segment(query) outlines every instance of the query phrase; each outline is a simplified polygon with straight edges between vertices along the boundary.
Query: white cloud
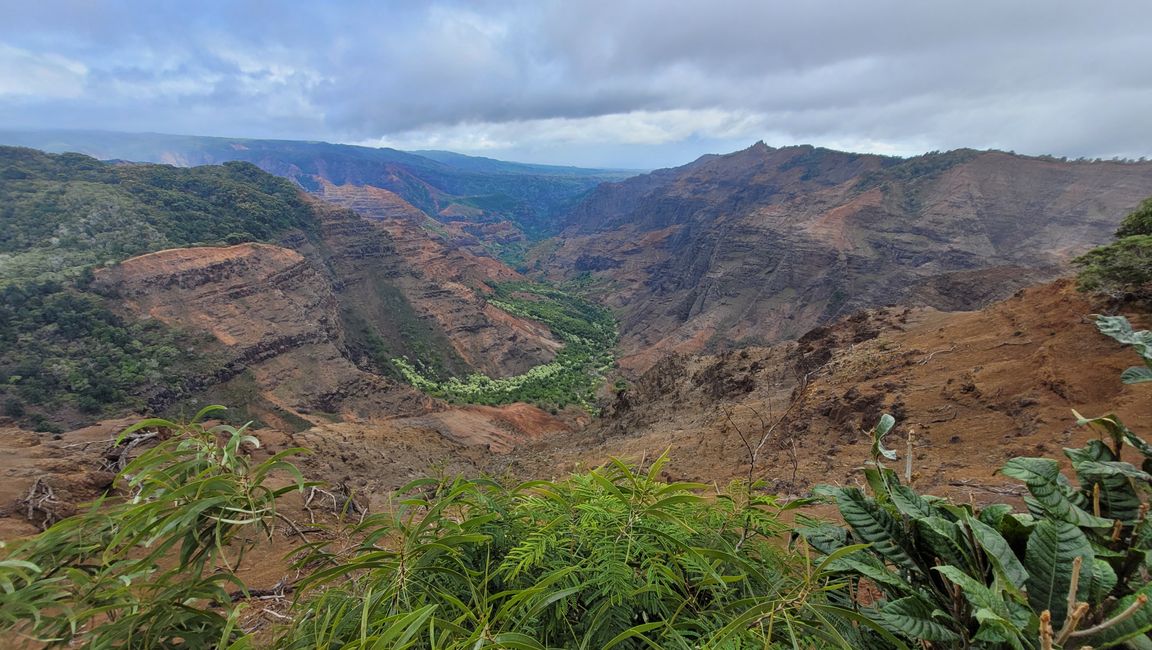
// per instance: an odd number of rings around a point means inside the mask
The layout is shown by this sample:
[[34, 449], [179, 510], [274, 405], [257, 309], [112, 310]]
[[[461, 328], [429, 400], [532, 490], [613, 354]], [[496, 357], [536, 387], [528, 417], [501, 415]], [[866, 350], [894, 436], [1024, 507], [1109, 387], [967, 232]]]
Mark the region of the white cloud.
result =
[[50, 99], [73, 98], [80, 97], [84, 92], [88, 68], [82, 63], [53, 53], [37, 53], [0, 43], [0, 96]]

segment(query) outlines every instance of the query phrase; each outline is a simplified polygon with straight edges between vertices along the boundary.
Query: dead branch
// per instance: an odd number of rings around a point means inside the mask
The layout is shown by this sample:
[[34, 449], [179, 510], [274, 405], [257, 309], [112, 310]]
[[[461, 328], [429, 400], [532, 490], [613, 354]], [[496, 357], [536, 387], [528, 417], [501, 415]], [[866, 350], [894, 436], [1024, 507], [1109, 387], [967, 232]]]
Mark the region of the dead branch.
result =
[[130, 460], [130, 455], [132, 451], [147, 441], [158, 438], [161, 433], [157, 430], [151, 431], [138, 431], [129, 435], [118, 444], [114, 439], [104, 453], [105, 470], [119, 473], [126, 468]]
[[956, 345], [952, 345], [950, 348], [938, 350], [932, 352], [918, 362], [918, 365], [925, 365], [931, 361], [937, 354], [944, 354], [954, 352], [956, 349]]
[[43, 531], [63, 517], [52, 507], [60, 505], [51, 486], [42, 477], [38, 477], [24, 497], [17, 501], [17, 505], [25, 510], [27, 519], [35, 523], [39, 517], [38, 524]]

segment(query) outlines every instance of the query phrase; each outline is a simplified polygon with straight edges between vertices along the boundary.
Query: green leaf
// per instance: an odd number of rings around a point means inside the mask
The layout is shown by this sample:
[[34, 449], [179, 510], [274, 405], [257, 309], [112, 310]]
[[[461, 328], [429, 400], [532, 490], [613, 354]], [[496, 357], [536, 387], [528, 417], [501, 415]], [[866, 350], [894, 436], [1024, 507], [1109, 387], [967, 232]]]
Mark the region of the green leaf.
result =
[[871, 454], [873, 458], [883, 457], [892, 461], [898, 460], [896, 452], [887, 448], [883, 444], [883, 438], [888, 434], [895, 424], [895, 418], [889, 414], [886, 413], [881, 416], [880, 422], [872, 429], [872, 447]]
[[875, 552], [905, 570], [920, 569], [918, 564], [903, 545], [907, 538], [907, 533], [893, 516], [873, 500], [868, 498], [858, 488], [843, 488], [837, 496], [837, 502], [841, 515], [861, 541], [872, 544]]
[[1046, 519], [1039, 522], [1029, 538], [1023, 563], [1029, 574], [1027, 589], [1030, 604], [1035, 611], [1050, 610], [1054, 627], [1059, 628], [1065, 619], [1073, 562], [1076, 557], [1084, 558], [1079, 582], [1086, 587], [1092, 582], [1094, 565], [1094, 554], [1087, 538], [1080, 528], [1066, 521]]
[[1024, 481], [1031, 495], [1047, 514], [1054, 518], [1080, 526], [1092, 528], [1111, 528], [1112, 521], [1096, 517], [1085, 511], [1072, 501], [1072, 491], [1060, 473], [1059, 464], [1055, 459], [1018, 457], [1009, 460], [1001, 471], [1006, 475]]
[[[1076, 638], [1076, 642], [1086, 645], [1090, 645], [1096, 648], [1104, 648], [1116, 646], [1128, 640], [1148, 634], [1152, 629], [1152, 602], [1146, 602], [1143, 606], [1136, 610], [1134, 614], [1090, 636]], [[1119, 600], [1108, 610], [1107, 618], [1110, 619], [1134, 606], [1141, 595], [1152, 600], [1152, 584], [1147, 584], [1142, 589]]]
[[960, 641], [960, 635], [945, 625], [934, 619], [934, 615], [938, 614], [943, 618], [948, 618], [943, 612], [935, 609], [919, 596], [910, 596], [881, 604], [877, 613], [877, 620], [886, 628], [893, 632], [904, 635], [914, 641], [928, 641], [946, 643]]
[[995, 572], [1017, 591], [1024, 588], [1029, 577], [1028, 571], [1016, 556], [1008, 541], [997, 531], [978, 519], [970, 518], [964, 521], [970, 528], [976, 541], [984, 551], [985, 555], [992, 564]]

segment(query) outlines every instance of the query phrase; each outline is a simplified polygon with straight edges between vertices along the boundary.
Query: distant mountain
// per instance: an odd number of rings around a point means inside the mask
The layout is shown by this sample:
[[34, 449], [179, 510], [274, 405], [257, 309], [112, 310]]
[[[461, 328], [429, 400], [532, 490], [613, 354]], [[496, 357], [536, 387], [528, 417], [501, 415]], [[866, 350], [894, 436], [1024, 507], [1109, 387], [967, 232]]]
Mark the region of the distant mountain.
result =
[[[74, 151], [98, 158], [170, 164], [185, 167], [234, 161], [247, 161], [272, 174], [291, 179], [310, 192], [318, 192], [326, 185], [376, 188], [391, 192], [446, 226], [446, 236], [477, 251], [487, 248], [500, 253], [556, 232], [556, 216], [601, 182], [619, 180], [637, 173], [617, 170], [596, 170], [513, 163], [440, 152], [418, 155], [387, 148], [376, 148], [303, 141], [269, 140], [90, 131], [0, 131], [0, 143], [27, 146], [52, 152]], [[507, 233], [497, 245], [490, 245], [483, 232], [496, 227]], [[360, 209], [372, 217], [372, 207], [362, 203]]]
[[443, 163], [464, 170], [487, 173], [506, 173], [550, 176], [573, 176], [577, 177], [616, 178], [621, 179], [637, 175], [649, 170], [608, 169], [586, 168], [568, 166], [533, 164], [504, 161], [485, 157], [470, 156], [448, 151], [432, 150], [416, 150], [411, 153]]
[[621, 319], [624, 365], [641, 370], [668, 352], [721, 349], [742, 343], [763, 343], [797, 338], [815, 326], [866, 307], [895, 303], [932, 306], [952, 310], [975, 308], [1025, 286], [1062, 274], [1070, 257], [1110, 238], [1121, 218], [1152, 192], [1152, 163], [1070, 162], [991, 151], [961, 150], [906, 159], [839, 152], [807, 146], [772, 148], [760, 143], [748, 149], [601, 186], [563, 217], [561, 234], [530, 263], [555, 278], [586, 277], [590, 289], [614, 308]]

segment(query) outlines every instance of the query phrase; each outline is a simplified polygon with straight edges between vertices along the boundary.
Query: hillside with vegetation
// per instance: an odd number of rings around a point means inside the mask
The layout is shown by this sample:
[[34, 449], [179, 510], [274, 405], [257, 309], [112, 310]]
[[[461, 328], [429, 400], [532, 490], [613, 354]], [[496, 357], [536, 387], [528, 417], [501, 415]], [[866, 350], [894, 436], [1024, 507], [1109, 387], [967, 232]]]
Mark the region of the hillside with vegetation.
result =
[[596, 412], [597, 392], [614, 360], [613, 350], [616, 343], [616, 324], [610, 312], [603, 307], [559, 289], [523, 282], [513, 282], [494, 285], [487, 301], [505, 312], [545, 324], [563, 345], [551, 362], [533, 367], [524, 373], [504, 378], [493, 378], [483, 374], [473, 374], [463, 378], [436, 379], [435, 375], [417, 367], [411, 359], [399, 357], [390, 360], [409, 383], [431, 395], [456, 403], [494, 405], [525, 402], [554, 410], [574, 405], [591, 412]]
[[[845, 152], [804, 145], [776, 148], [759, 143], [741, 151], [703, 157], [691, 164], [602, 185], [564, 215], [562, 234], [535, 249], [524, 264], [553, 280], [589, 277], [590, 294], [614, 310], [620, 322], [622, 366], [641, 372], [669, 353], [717, 352], [741, 345], [760, 345], [799, 338], [814, 327], [839, 320], [863, 309], [894, 304], [952, 310], [977, 309], [1027, 286], [1067, 275], [1071, 258], [1108, 241], [1120, 221], [1152, 192], [1152, 163], [1136, 161], [1076, 161], [965, 149], [906, 158]], [[1137, 267], [1144, 258], [1130, 250], [1128, 260]], [[1116, 246], [1133, 247], [1133, 239]]]
[[173, 396], [189, 393], [187, 384], [219, 363], [211, 337], [148, 320], [137, 320], [119, 308], [114, 296], [93, 287], [94, 268], [116, 264], [130, 257], [162, 249], [272, 239], [290, 230], [314, 235], [319, 225], [313, 212], [290, 182], [270, 176], [247, 163], [183, 170], [157, 165], [111, 165], [80, 155], [52, 155], [28, 149], [2, 147], [0, 151], [0, 353], [0, 401], [7, 416], [43, 430], [60, 431], [69, 422], [128, 409], [144, 409], [157, 397], [169, 402]]
[[[161, 436], [162, 442], [124, 462], [112, 484], [119, 497], [49, 526], [41, 533], [4, 548], [0, 561], [0, 628], [49, 645], [260, 648], [719, 648], [1013, 648], [1028, 650], [1148, 646], [1152, 622], [1149, 522], [1152, 445], [1114, 416], [1080, 417], [1077, 423], [1100, 436], [1081, 447], [1065, 449], [1071, 473], [1052, 457], [1011, 457], [1001, 471], [1025, 489], [1024, 506], [996, 501], [980, 506], [930, 496], [912, 487], [915, 475], [886, 466], [903, 458], [888, 445], [897, 420], [885, 413], [866, 435], [870, 446], [860, 486], [820, 486], [812, 499], [785, 501], [763, 494], [761, 483], [735, 481], [723, 489], [664, 479], [667, 456], [636, 467], [614, 460], [603, 467], [556, 480], [511, 485], [488, 479], [421, 479], [401, 488], [389, 510], [371, 514], [351, 492], [330, 493], [325, 526], [315, 526], [315, 490], [291, 462], [300, 448], [261, 454], [258, 439], [241, 428], [202, 425], [212, 406], [186, 424], [149, 419], [126, 429], [115, 441], [127, 454], [139, 441]], [[295, 535], [291, 572], [267, 589], [246, 581], [245, 561], [278, 535]], [[1096, 327], [1152, 364], [1152, 333], [1134, 330], [1123, 317], [1100, 317]], [[819, 501], [835, 505], [839, 520], [820, 519], [807, 509]], [[301, 511], [284, 507], [288, 497], [310, 491]], [[294, 519], [306, 511], [313, 524], [306, 532]]]
[[154, 134], [107, 133], [94, 131], [0, 131], [0, 143], [20, 144], [54, 152], [79, 152], [99, 158], [171, 164], [181, 166], [213, 165], [233, 161], [247, 161], [272, 174], [287, 178], [312, 193], [321, 190], [323, 182], [337, 186], [370, 187], [393, 193], [450, 229], [459, 244], [518, 256], [529, 242], [557, 233], [559, 215], [600, 182], [624, 179], [637, 173], [633, 171], [519, 164], [443, 152], [406, 152], [390, 149], [302, 141], [219, 138]]

